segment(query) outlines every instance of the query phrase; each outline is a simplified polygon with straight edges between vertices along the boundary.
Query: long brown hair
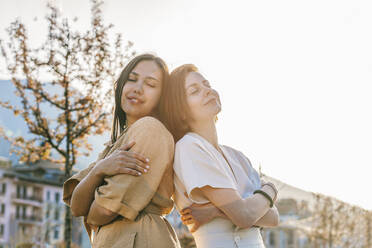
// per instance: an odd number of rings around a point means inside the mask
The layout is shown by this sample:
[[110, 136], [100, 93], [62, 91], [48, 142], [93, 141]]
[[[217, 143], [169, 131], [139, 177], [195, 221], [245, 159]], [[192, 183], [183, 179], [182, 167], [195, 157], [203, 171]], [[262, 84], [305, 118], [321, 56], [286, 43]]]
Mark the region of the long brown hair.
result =
[[196, 66], [192, 64], [186, 64], [184, 65], [180, 66], [173, 70], [168, 78], [169, 82], [165, 91], [165, 95], [161, 100], [161, 115], [164, 120], [164, 123], [172, 134], [176, 142], [184, 136], [187, 132], [191, 131], [187, 121], [191, 119], [190, 109], [187, 102], [186, 97], [185, 83], [187, 75], [191, 72], [199, 72]]
[[[168, 78], [169, 74], [168, 68], [166, 64], [162, 59], [151, 54], [141, 54], [132, 59], [125, 67], [122, 71], [114, 86], [115, 94], [114, 119], [113, 117], [111, 136], [111, 142], [114, 143], [124, 130], [126, 126], [126, 114], [121, 107], [121, 100], [123, 88], [127, 81], [128, 81], [129, 75], [139, 62], [144, 61], [154, 61], [159, 67], [162, 70], [163, 78], [161, 93], [161, 99], [164, 98], [164, 91], [167, 87]], [[155, 111], [157, 112], [159, 111], [158, 106]]]

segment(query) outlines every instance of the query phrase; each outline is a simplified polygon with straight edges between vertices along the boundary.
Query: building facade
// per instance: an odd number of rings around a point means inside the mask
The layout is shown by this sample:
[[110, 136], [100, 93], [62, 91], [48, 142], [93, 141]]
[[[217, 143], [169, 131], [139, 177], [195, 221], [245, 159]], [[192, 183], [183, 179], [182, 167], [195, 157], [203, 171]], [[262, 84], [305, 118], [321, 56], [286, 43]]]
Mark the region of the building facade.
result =
[[[29, 165], [16, 165], [12, 166], [9, 160], [0, 157], [0, 247], [14, 247], [20, 244], [27, 244], [31, 243], [39, 247], [55, 247], [63, 242], [64, 234], [64, 225], [65, 205], [62, 200], [62, 187], [64, 179], [64, 172], [60, 166], [46, 161], [41, 161], [37, 163]], [[73, 218], [73, 242], [80, 245], [82, 235], [81, 220]]]

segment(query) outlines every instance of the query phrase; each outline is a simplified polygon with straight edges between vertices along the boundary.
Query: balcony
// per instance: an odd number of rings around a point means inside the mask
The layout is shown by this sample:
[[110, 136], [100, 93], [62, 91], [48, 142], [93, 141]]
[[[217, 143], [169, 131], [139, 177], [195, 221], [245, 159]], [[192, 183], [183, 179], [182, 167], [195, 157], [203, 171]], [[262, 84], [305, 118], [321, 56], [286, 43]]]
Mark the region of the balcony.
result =
[[22, 215], [18, 215], [20, 216], [15, 216], [15, 219], [18, 224], [19, 224], [40, 225], [42, 224], [42, 219], [40, 215], [27, 215], [29, 216]]
[[38, 196], [30, 196], [18, 195], [14, 193], [13, 195], [12, 193], [12, 202], [15, 203], [28, 205], [32, 205], [37, 207], [41, 207], [43, 202], [43, 201], [42, 197]]

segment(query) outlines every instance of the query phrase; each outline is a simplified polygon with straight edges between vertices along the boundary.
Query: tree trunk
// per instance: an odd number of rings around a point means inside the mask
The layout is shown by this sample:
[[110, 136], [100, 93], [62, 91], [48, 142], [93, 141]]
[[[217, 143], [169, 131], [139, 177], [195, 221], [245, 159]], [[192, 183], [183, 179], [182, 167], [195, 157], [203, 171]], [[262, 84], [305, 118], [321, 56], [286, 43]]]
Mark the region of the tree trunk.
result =
[[[71, 128], [69, 106], [70, 106], [69, 101], [69, 83], [70, 82], [66, 81], [64, 82], [65, 86], [64, 92], [65, 102], [65, 106], [64, 112], [65, 110], [66, 132], [66, 138], [65, 171], [65, 181], [71, 176], [71, 172], [73, 164], [72, 164], [70, 160], [71, 154], [71, 150], [70, 148], [72, 140], [71, 139], [71, 131], [70, 133]], [[71, 248], [71, 236], [72, 218], [70, 208], [66, 205], [65, 212], [65, 230], [64, 236], [65, 240], [66, 248]], [[68, 61], [68, 57], [66, 57], [66, 61]]]
[[[72, 218], [70, 208], [68, 205], [65, 205], [65, 215], [64, 234], [65, 248], [70, 248], [71, 246], [71, 236]], [[69, 159], [69, 155], [67, 155], [65, 165], [65, 180], [67, 180], [71, 175], [70, 170]]]
[[70, 208], [68, 205], [65, 205], [65, 225], [64, 236], [66, 247], [66, 248], [70, 248], [71, 246], [71, 238], [72, 240], [71, 234], [72, 234], [71, 230], [72, 222], [72, 218]]

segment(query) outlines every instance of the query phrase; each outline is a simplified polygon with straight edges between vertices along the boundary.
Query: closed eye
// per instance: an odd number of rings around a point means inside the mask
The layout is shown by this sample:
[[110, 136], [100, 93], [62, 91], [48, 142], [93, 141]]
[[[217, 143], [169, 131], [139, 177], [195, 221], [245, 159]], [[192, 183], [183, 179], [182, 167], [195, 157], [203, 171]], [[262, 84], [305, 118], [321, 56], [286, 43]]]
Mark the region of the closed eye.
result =
[[194, 94], [200, 91], [199, 90], [198, 88], [193, 88], [190, 93], [193, 94]]
[[153, 88], [155, 88], [157, 84], [157, 80], [149, 78], [145, 80], [146, 84], [149, 86]]

